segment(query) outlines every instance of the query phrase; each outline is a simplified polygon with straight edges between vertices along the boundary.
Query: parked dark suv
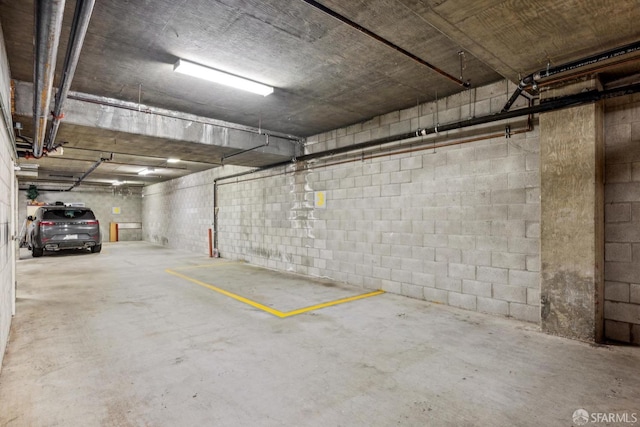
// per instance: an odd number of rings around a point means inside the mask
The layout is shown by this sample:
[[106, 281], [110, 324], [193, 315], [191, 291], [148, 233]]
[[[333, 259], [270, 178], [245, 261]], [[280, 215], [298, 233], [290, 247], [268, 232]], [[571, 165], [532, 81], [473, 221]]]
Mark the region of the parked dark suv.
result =
[[32, 220], [27, 236], [27, 245], [31, 249], [33, 257], [39, 257], [43, 255], [44, 250], [51, 251], [57, 251], [65, 249], [77, 249], [90, 248], [92, 253], [100, 253], [102, 245], [99, 223], [91, 209], [84, 207], [52, 206], [45, 206], [37, 209], [35, 216], [28, 219]]

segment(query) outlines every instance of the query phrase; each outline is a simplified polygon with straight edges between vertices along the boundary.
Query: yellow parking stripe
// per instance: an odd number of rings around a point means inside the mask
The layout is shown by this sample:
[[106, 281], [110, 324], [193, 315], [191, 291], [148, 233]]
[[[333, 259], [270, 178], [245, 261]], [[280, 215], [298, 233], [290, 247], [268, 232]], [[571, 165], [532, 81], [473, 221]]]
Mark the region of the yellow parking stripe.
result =
[[329, 302], [327, 302], [295, 310], [284, 313], [281, 317], [288, 317], [307, 312], [323, 308], [345, 303], [378, 295], [385, 293], [385, 292], [381, 290], [376, 291], [367, 293], [341, 299]]
[[212, 285], [202, 282], [198, 280], [174, 271], [167, 269], [166, 272], [194, 283], [217, 292], [241, 302], [262, 310], [279, 317], [282, 317], [282, 313], [279, 311], [254, 301], [248, 299]]
[[173, 270], [181, 270], [179, 271], [187, 270], [205, 268], [210, 268], [225, 265], [238, 265], [245, 264], [244, 262], [232, 261], [217, 261], [214, 263], [185, 266], [176, 268]]
[[282, 312], [257, 302], [201, 281], [169, 269], [164, 270], [168, 273], [209, 289], [266, 312], [280, 318], [285, 318], [308, 312], [357, 300], [382, 294], [385, 292], [380, 290], [332, 301], [286, 312]]

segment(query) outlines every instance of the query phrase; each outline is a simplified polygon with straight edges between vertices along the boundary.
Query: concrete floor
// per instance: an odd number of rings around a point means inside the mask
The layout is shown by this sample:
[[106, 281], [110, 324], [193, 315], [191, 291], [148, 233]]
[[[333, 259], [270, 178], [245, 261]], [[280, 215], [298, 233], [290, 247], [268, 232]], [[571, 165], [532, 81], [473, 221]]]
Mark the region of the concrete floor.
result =
[[[592, 412], [640, 413], [640, 349], [632, 347], [596, 346], [540, 334], [534, 325], [455, 309], [386, 293], [282, 319], [204, 286], [213, 285], [249, 298], [281, 312], [367, 292], [362, 289], [286, 275], [137, 242], [106, 244], [102, 254], [62, 253], [34, 259], [24, 250], [18, 265], [19, 282], [17, 311], [0, 379], [0, 426], [347, 426], [572, 426], [572, 413], [580, 407]], [[587, 425], [632, 425], [609, 423], [591, 423]]]

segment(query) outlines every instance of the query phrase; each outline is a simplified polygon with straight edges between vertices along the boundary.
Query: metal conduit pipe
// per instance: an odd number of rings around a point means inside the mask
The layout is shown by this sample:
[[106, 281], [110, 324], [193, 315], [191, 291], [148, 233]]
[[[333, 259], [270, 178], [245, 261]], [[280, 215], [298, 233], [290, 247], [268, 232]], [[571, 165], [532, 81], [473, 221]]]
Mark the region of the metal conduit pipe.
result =
[[551, 67], [534, 73], [534, 80], [538, 81], [538, 80], [552, 76], [556, 74], [567, 72], [586, 66], [591, 65], [623, 55], [635, 52], [640, 50], [640, 41], [639, 41], [614, 49], [571, 62], [554, 67]]
[[[213, 230], [214, 236], [214, 249], [218, 251], [218, 214], [219, 208], [218, 191], [219, 181], [236, 178], [279, 167], [291, 165], [294, 161], [306, 161], [364, 149], [375, 146], [437, 133], [443, 131], [458, 129], [522, 116], [530, 116], [527, 128], [513, 132], [510, 135], [531, 131], [531, 116], [538, 113], [551, 111], [594, 102], [598, 100], [616, 97], [640, 92], [640, 83], [620, 88], [610, 89], [602, 91], [593, 91], [546, 101], [538, 105], [507, 112], [502, 112], [491, 115], [470, 119], [425, 129], [419, 129], [413, 132], [397, 135], [343, 147], [302, 156], [294, 159], [265, 166], [242, 172], [216, 178], [213, 182], [214, 218]], [[480, 137], [449, 143], [442, 143], [427, 147], [420, 147], [415, 150], [435, 148], [449, 145], [465, 143], [483, 139], [484, 137]], [[485, 137], [492, 138], [499, 135], [493, 134]], [[372, 159], [376, 156], [368, 156]]]
[[511, 107], [526, 88], [534, 84], [535, 82], [533, 78], [533, 73], [521, 79], [516, 89], [507, 102], [501, 111], [505, 112], [509, 111]]
[[525, 77], [519, 82], [518, 86], [510, 98], [505, 105], [502, 110], [504, 112], [508, 111], [524, 89], [530, 86], [535, 88], [538, 81], [542, 79], [550, 77], [554, 75], [574, 70], [587, 66], [596, 64], [600, 62], [638, 51], [640, 51], [640, 40], [633, 43], [607, 51], [603, 52], [584, 58], [553, 67], [548, 67], [533, 73]]
[[77, 0], [67, 48], [59, 90], [56, 95], [54, 109], [52, 113], [52, 125], [46, 141], [45, 147], [49, 150], [53, 149], [56, 137], [62, 116], [62, 112], [63, 106], [70, 88], [77, 65], [95, 3], [95, 0]]
[[213, 187], [213, 249], [218, 251], [218, 185], [217, 180], [214, 180]]
[[89, 168], [71, 187], [63, 191], [70, 191], [76, 187], [88, 176], [100, 166], [103, 162], [111, 160], [110, 158], [101, 158]]
[[56, 61], [64, 12], [65, 0], [35, 0], [34, 4], [35, 28], [35, 42], [34, 51], [35, 55], [34, 66], [34, 124], [33, 153], [34, 157], [39, 158], [43, 156], [49, 105], [50, 104], [56, 65]]
[[[631, 56], [627, 58], [615, 61], [611, 61], [593, 68], [588, 68], [584, 70], [570, 73], [569, 75], [553, 77], [537, 83], [538, 89], [556, 84], [562, 82], [564, 82], [570, 79], [572, 80], [587, 75], [591, 75], [602, 72], [602, 71], [627, 64], [639, 62], [640, 58]], [[615, 83], [620, 80], [617, 79], [611, 82], [605, 83], [605, 87], [609, 88], [634, 83], [638, 81], [630, 76], [629, 76], [621, 79], [629, 79], [626, 83], [618, 84]]]
[[399, 46], [363, 27], [346, 17], [331, 9], [313, 0], [302, 0], [303, 2], [323, 12], [344, 23], [366, 35], [380, 42], [406, 56], [420, 64], [425, 66], [444, 77], [457, 84], [463, 87], [470, 87], [470, 81], [464, 81], [431, 64]]
[[[499, 133], [492, 133], [476, 137], [448, 142], [436, 142], [410, 148], [406, 149], [386, 151], [379, 154], [372, 154], [364, 156], [353, 157], [348, 159], [329, 163], [317, 164], [312, 165], [311, 168], [318, 169], [379, 158], [392, 156], [400, 154], [406, 154], [435, 149], [445, 147], [464, 144], [497, 138], [505, 136], [504, 132]], [[273, 175], [257, 177], [217, 184], [219, 186], [246, 182], [272, 177], [277, 175]], [[529, 124], [526, 128], [518, 129], [511, 131], [510, 135], [515, 135], [530, 132], [532, 129]]]
[[505, 112], [500, 112], [494, 114], [426, 128], [403, 134], [386, 137], [361, 143], [297, 157], [297, 160], [302, 161], [368, 148], [372, 146], [390, 143], [400, 140], [414, 138], [451, 130], [484, 124], [502, 120], [561, 109], [593, 102], [603, 99], [611, 98], [640, 92], [640, 83], [619, 88], [600, 91], [596, 90], [549, 100], [538, 105]]
[[[129, 156], [141, 158], [152, 159], [157, 159], [161, 160], [166, 161], [166, 157], [149, 155], [134, 155], [130, 153], [113, 151], [109, 151], [112, 155], [125, 156]], [[104, 150], [99, 150], [86, 148], [72, 147], [68, 147], [67, 150], [74, 151], [82, 151], [98, 153], [104, 153]], [[223, 166], [223, 163], [217, 163], [209, 161], [185, 159], [186, 162], [194, 163], [198, 163], [210, 165], [211, 164], [219, 166]], [[130, 162], [125, 164], [131, 164]], [[147, 166], [145, 165], [139, 165], [142, 166]]]
[[227, 155], [222, 156], [221, 161], [223, 162], [227, 159], [236, 156], [249, 152], [256, 150], [260, 148], [267, 147], [269, 144], [269, 136], [267, 133], [265, 143], [262, 144], [251, 148], [242, 150], [238, 152]]
[[640, 92], [640, 83], [618, 88], [607, 89], [602, 91], [596, 90], [549, 100], [537, 105], [506, 112], [501, 112], [489, 115], [436, 126], [428, 128], [419, 129], [415, 131], [372, 140], [365, 142], [309, 154], [298, 157], [288, 161], [284, 161], [242, 172], [216, 178], [214, 184], [222, 180], [230, 179], [282, 166], [290, 165], [296, 161], [307, 161], [374, 147], [408, 139], [417, 138], [446, 131], [459, 129], [519, 117], [532, 115], [590, 103], [595, 101], [627, 95]]

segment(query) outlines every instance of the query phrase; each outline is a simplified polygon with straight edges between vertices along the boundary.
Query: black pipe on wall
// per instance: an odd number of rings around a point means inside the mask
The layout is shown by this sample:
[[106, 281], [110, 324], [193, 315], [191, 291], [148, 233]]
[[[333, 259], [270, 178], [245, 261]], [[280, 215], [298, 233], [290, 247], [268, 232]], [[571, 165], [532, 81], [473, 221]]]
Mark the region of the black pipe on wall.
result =
[[459, 129], [519, 117], [542, 113], [591, 103], [600, 100], [623, 96], [640, 92], [640, 84], [634, 84], [619, 88], [608, 89], [600, 91], [595, 90], [548, 100], [534, 106], [489, 115], [431, 127], [419, 129], [415, 131], [381, 138], [365, 142], [309, 154], [298, 157], [289, 161], [280, 162], [243, 172], [220, 177], [214, 179], [214, 186], [220, 181], [234, 178], [282, 166], [290, 165], [296, 161], [306, 161], [361, 150], [402, 140], [420, 137], [447, 131]]
[[518, 86], [510, 98], [505, 105], [502, 110], [504, 112], [508, 111], [520, 95], [524, 89], [530, 86], [534, 86], [538, 80], [550, 77], [554, 75], [578, 69], [587, 66], [596, 64], [600, 62], [638, 51], [640, 50], [640, 40], [633, 43], [574, 61], [566, 63], [561, 65], [540, 70], [525, 77], [519, 82]]
[[502, 120], [546, 112], [594, 102], [603, 99], [627, 95], [640, 92], [640, 83], [621, 88], [609, 89], [601, 91], [596, 90], [549, 100], [534, 106], [494, 114], [421, 129], [411, 132], [377, 139], [361, 143], [297, 157], [298, 161], [303, 161], [369, 148], [369, 147], [422, 136], [489, 123]]

